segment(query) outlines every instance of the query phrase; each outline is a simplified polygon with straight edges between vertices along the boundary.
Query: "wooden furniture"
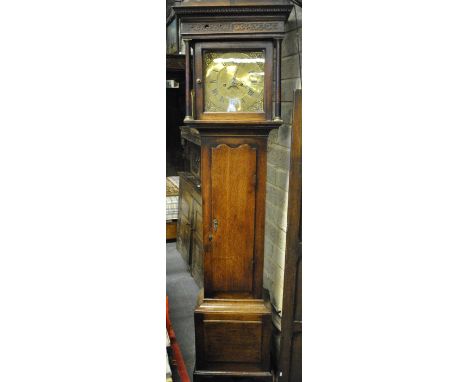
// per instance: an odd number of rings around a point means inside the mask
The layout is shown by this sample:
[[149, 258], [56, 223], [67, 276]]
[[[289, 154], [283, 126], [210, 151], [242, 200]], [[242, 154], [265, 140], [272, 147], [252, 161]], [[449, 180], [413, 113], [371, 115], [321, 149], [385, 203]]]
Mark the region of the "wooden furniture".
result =
[[302, 90], [296, 90], [294, 97], [294, 102], [292, 128], [288, 200], [288, 222], [286, 243], [285, 272], [283, 295], [283, 308], [281, 326], [281, 344], [279, 366], [279, 382], [302, 382], [302, 224], [302, 133]]
[[173, 54], [171, 55], [166, 55], [166, 176], [175, 176], [178, 172], [183, 170], [183, 155], [179, 127], [183, 122], [185, 111], [185, 104], [184, 100], [185, 94], [185, 56]]
[[191, 174], [194, 178], [195, 183], [197, 188], [200, 188], [201, 158], [201, 147], [200, 149], [201, 142], [199, 134], [197, 130], [182, 126], [180, 129], [181, 138], [181, 142], [184, 149], [184, 161], [185, 167], [184, 171]]
[[203, 284], [203, 255], [202, 232], [202, 220], [201, 193], [195, 178], [190, 173], [184, 172], [179, 173], [180, 178], [179, 197], [179, 213], [177, 233], [177, 242], [176, 247], [188, 265], [189, 269], [197, 284], [201, 287]]
[[171, 222], [166, 221], [166, 241], [171, 241], [177, 238], [177, 221], [169, 221]]
[[184, 172], [179, 173], [180, 179], [179, 203], [177, 248], [188, 265], [189, 269], [197, 284], [202, 288], [203, 282], [203, 273], [202, 210], [201, 206], [202, 202], [200, 178], [200, 138], [196, 130], [185, 127], [181, 127], [181, 141], [183, 146], [184, 160]]
[[273, 381], [270, 359], [272, 322], [270, 303], [263, 290], [263, 259], [265, 212], [267, 139], [271, 129], [280, 127], [281, 61], [281, 41], [284, 36], [284, 25], [292, 7], [287, 1], [279, 0], [262, 1], [224, 0], [202, 1], [188, 0], [173, 8], [180, 21], [181, 34], [184, 41], [186, 65], [186, 110], [184, 124], [199, 132], [201, 151], [201, 172], [203, 273], [204, 285], [195, 312], [196, 362], [193, 381], [218, 381], [243, 380]]
[[177, 227], [178, 208], [179, 190], [179, 178], [174, 176], [170, 177], [166, 177], [166, 241], [170, 241], [176, 239]]

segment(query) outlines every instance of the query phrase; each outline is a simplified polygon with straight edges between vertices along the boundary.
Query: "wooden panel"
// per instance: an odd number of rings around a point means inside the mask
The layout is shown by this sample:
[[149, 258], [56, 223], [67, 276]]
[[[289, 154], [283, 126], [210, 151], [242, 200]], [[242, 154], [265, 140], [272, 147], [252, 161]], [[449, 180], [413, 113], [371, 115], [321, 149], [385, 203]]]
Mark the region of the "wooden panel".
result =
[[191, 273], [195, 280], [198, 286], [203, 287], [203, 254], [202, 235], [203, 231], [202, 220], [202, 211], [201, 204], [194, 197], [192, 204], [193, 213], [192, 216], [192, 225], [191, 260]]
[[[222, 144], [212, 148], [211, 169], [212, 214], [211, 229], [213, 237], [212, 241], [211, 266], [208, 270], [212, 283], [212, 290], [218, 292], [252, 292], [254, 248], [256, 163], [256, 149], [246, 144], [236, 147], [232, 147]], [[214, 222], [217, 221], [217, 228]]]
[[193, 199], [190, 186], [182, 175], [180, 176], [179, 195], [179, 210], [177, 226], [177, 242], [176, 247], [184, 260], [190, 267], [191, 260], [190, 255], [191, 239], [192, 235], [191, 228], [191, 219]]
[[200, 176], [200, 147], [196, 145], [189, 141], [188, 146], [190, 147], [189, 152], [190, 150], [189, 159], [189, 166], [190, 172], [197, 178], [201, 177]]
[[302, 321], [302, 256], [300, 256], [298, 260], [297, 267], [296, 287], [295, 292], [296, 296], [295, 297], [294, 318], [295, 321]]
[[173, 221], [175, 222], [167, 222], [166, 225], [166, 240], [172, 240], [176, 239], [177, 235], [177, 222]]
[[290, 372], [290, 376], [289, 380], [292, 382], [302, 382], [302, 333], [298, 333], [293, 337], [291, 351]]
[[185, 218], [178, 219], [177, 238], [177, 242], [176, 247], [179, 252], [186, 263], [190, 266], [190, 243], [191, 235], [189, 223]]
[[[203, 186], [201, 190], [204, 202], [202, 206], [203, 210], [203, 235], [205, 271], [204, 287], [205, 297], [214, 298], [245, 298], [252, 297], [261, 299], [263, 291], [263, 259], [264, 237], [266, 179], [267, 139], [267, 135], [238, 137], [234, 136], [206, 136], [204, 131], [201, 132], [202, 144], [202, 166], [201, 173]], [[211, 230], [211, 224], [214, 216], [212, 212], [212, 173], [211, 166], [213, 162], [212, 157], [212, 147], [218, 147], [223, 144], [234, 148], [246, 144], [250, 146], [252, 150], [256, 149], [256, 186], [253, 178], [255, 197], [255, 203], [249, 207], [255, 215], [255, 220], [253, 225], [254, 235], [253, 276], [252, 289], [244, 292], [235, 291], [225, 292], [217, 290], [213, 287], [212, 282], [211, 264], [213, 256], [211, 254], [214, 240], [210, 240]], [[236, 189], [238, 189], [238, 184], [234, 181]], [[239, 245], [236, 240], [236, 249]]]
[[216, 370], [226, 372], [242, 371], [257, 372], [271, 372], [270, 364], [271, 312], [271, 307], [269, 303], [263, 300], [248, 299], [244, 300], [236, 300], [204, 299], [200, 294], [197, 308], [195, 309], [196, 351], [196, 371]]
[[291, 143], [291, 153], [288, 198], [288, 219], [285, 261], [285, 272], [283, 296], [283, 312], [281, 324], [281, 344], [279, 364], [280, 382], [300, 382], [302, 377], [302, 321], [302, 257], [301, 232], [302, 182], [302, 114], [301, 90], [295, 91]]
[[214, 362], [218, 361], [227, 362], [236, 362], [257, 363], [261, 361], [262, 329], [262, 325], [260, 321], [220, 321], [204, 320], [205, 338], [205, 354], [207, 362]]
[[284, 32], [284, 23], [278, 21], [266, 22], [236, 22], [224, 21], [222, 22], [211, 23], [201, 22], [187, 22], [182, 24], [182, 33], [186, 35], [209, 34], [243, 33], [254, 32], [274, 32], [279, 33]]
[[200, 203], [195, 199], [194, 198], [193, 205], [193, 224], [194, 236], [195, 236], [201, 241], [202, 241], [203, 235], [202, 214], [202, 209]]
[[189, 221], [191, 209], [192, 199], [190, 192], [190, 190], [183, 183], [184, 187], [184, 188], [180, 190], [181, 198], [180, 203], [181, 207], [181, 215]]
[[191, 257], [192, 261], [191, 268], [191, 273], [195, 281], [199, 287], [203, 288], [203, 249], [202, 242], [194, 236], [192, 240], [192, 244]]

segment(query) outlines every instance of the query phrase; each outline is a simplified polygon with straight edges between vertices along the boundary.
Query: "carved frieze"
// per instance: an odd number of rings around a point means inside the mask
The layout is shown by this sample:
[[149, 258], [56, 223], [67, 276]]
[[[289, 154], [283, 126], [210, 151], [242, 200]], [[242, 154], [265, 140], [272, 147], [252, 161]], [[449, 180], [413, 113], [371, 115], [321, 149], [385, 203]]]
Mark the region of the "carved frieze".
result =
[[201, 34], [208, 33], [206, 34], [221, 33], [250, 33], [254, 32], [259, 33], [278, 33], [284, 32], [284, 23], [272, 21], [273, 22], [228, 22], [206, 23], [182, 23], [182, 34]]

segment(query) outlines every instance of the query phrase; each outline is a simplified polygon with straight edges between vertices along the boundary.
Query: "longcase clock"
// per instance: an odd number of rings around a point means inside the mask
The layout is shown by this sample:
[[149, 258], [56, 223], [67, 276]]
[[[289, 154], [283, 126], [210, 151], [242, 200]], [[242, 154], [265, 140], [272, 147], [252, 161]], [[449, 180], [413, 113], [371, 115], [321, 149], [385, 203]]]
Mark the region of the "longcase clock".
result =
[[292, 7], [287, 1], [209, 1], [192, 1], [183, 2], [173, 8], [181, 22], [181, 33], [185, 46], [186, 72], [186, 115], [184, 123], [199, 132], [201, 144], [201, 188], [202, 200], [204, 284], [195, 312], [196, 362], [193, 381], [273, 381], [271, 360], [271, 305], [263, 287], [263, 274], [267, 141], [270, 130], [281, 125], [280, 95], [281, 91], [281, 42], [284, 36], [284, 26]]

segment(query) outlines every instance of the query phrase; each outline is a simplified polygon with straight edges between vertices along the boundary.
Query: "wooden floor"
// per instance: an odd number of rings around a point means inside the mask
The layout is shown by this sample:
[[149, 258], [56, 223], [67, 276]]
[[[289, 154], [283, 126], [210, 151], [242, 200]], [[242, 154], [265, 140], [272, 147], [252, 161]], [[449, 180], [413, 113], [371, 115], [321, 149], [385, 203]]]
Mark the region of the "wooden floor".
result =
[[183, 355], [187, 370], [191, 378], [193, 377], [193, 372], [195, 360], [194, 318], [193, 314], [199, 289], [194, 280], [187, 269], [187, 265], [182, 258], [176, 248], [176, 243], [166, 243], [166, 293], [169, 297], [170, 317], [175, 334]]

